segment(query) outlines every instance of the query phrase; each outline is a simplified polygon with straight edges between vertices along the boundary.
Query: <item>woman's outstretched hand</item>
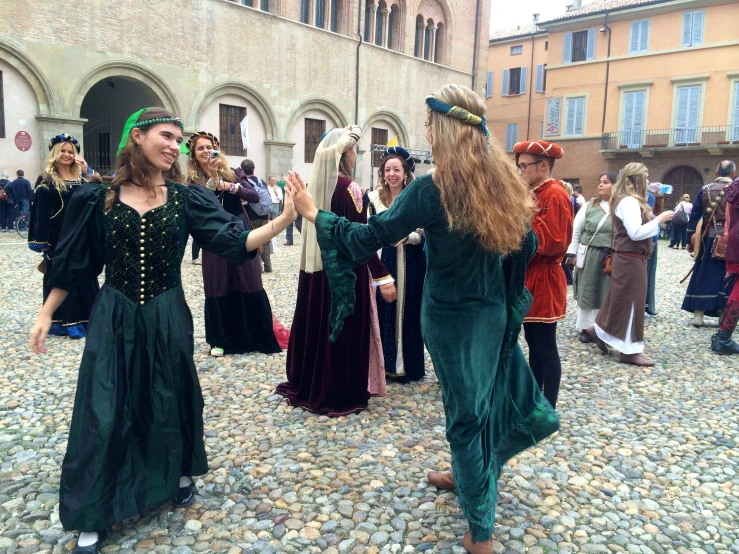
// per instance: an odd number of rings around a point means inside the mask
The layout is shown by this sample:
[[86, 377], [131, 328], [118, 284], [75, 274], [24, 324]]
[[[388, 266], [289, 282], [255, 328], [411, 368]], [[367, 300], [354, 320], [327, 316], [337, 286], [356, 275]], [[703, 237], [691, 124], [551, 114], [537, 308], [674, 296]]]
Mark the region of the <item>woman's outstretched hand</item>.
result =
[[290, 171], [288, 173], [286, 189], [290, 194], [296, 210], [307, 220], [314, 224], [318, 212], [312, 198], [305, 185], [299, 173]]

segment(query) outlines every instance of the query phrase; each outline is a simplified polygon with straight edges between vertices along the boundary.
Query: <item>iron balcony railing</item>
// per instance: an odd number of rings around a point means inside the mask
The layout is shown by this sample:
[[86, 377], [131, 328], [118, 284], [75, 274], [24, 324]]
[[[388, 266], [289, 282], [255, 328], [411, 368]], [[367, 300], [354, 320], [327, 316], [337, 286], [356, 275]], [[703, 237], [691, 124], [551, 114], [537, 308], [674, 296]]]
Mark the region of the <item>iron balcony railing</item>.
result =
[[719, 147], [739, 147], [739, 124], [732, 126], [701, 127], [627, 131], [607, 133], [602, 133], [601, 146], [601, 151], [613, 151], [633, 149], [660, 149], [677, 148], [681, 149]]

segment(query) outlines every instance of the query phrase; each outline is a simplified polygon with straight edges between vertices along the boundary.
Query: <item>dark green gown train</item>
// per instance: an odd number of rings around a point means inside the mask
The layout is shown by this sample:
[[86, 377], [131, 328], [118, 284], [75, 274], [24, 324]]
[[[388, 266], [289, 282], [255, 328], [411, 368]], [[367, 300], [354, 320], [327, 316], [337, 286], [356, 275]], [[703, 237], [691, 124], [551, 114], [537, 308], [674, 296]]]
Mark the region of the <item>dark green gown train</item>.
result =
[[535, 236], [529, 232], [520, 251], [506, 258], [484, 250], [471, 237], [450, 231], [438, 190], [429, 174], [417, 179], [402, 191], [390, 209], [371, 218], [366, 225], [353, 223], [330, 212], [320, 211], [316, 220], [317, 234], [324, 266], [331, 290], [331, 319], [334, 339], [340, 331], [344, 318], [352, 312], [354, 302], [353, 267], [366, 261], [382, 247], [396, 243], [417, 228], [424, 228], [427, 245], [427, 271], [422, 304], [421, 329], [441, 387], [454, 476], [461, 506], [468, 520], [473, 541], [488, 541], [492, 534], [497, 493], [496, 481], [505, 461], [559, 429], [558, 417], [539, 389], [518, 342], [521, 326], [532, 300], [524, 285], [526, 265], [537, 249]]
[[181, 262], [190, 233], [206, 251], [212, 252], [237, 265], [256, 254], [245, 250], [246, 232], [239, 220], [225, 212], [208, 189], [168, 183], [168, 203], [142, 215], [117, 199], [108, 213], [104, 210], [107, 185], [87, 184], [72, 197], [56, 251], [50, 285], [73, 293], [83, 279], [98, 275], [105, 265], [105, 282], [94, 304], [80, 368], [67, 450], [62, 467], [60, 490], [60, 518], [64, 528], [97, 532], [176, 497], [181, 475], [201, 475], [208, 471], [203, 438], [203, 400], [193, 360], [193, 320], [185, 301], [180, 274]]

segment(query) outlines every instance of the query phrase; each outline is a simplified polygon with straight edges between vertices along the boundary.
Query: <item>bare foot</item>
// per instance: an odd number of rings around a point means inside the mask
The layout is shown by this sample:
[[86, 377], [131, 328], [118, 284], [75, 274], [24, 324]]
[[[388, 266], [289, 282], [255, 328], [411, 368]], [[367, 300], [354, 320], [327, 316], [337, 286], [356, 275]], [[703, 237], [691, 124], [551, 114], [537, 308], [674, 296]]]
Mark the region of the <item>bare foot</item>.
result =
[[643, 367], [650, 367], [655, 365], [655, 361], [640, 353], [638, 354], [634, 354], [628, 355], [624, 354], [620, 354], [620, 362], [628, 364]]
[[466, 531], [463, 541], [463, 546], [468, 553], [473, 554], [492, 554], [493, 550], [493, 543], [492, 539], [484, 542], [476, 542], [472, 540], [470, 531]]
[[433, 485], [437, 488], [443, 490], [455, 490], [455, 485], [454, 480], [452, 472], [435, 472], [431, 471], [433, 472], [428, 472], [427, 476], [429, 483]]
[[606, 344], [597, 336], [594, 326], [592, 326], [584, 330], [593, 340], [600, 350], [604, 353], [608, 353], [608, 348]]

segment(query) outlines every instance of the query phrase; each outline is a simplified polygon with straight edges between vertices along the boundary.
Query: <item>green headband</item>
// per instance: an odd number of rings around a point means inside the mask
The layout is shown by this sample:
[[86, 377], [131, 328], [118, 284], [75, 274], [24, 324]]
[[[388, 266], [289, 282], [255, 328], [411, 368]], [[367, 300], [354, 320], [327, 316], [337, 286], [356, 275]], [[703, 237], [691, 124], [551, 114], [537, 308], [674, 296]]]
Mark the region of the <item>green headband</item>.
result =
[[450, 105], [438, 99], [433, 95], [428, 95], [425, 100], [431, 110], [447, 115], [460, 120], [466, 123], [480, 128], [484, 135], [488, 137], [489, 133], [486, 124], [486, 120], [485, 116], [478, 116], [461, 107]]
[[[120, 153], [125, 146], [132, 130], [135, 128], [141, 128], [152, 125], [163, 123], [172, 123], [177, 124], [184, 132], [184, 126], [181, 119], [177, 117], [156, 118], [140, 121], [139, 119], [143, 113], [152, 108], [143, 108], [130, 116], [126, 121], [118, 147], [116, 155], [120, 155]], [[181, 153], [188, 153], [189, 151], [184, 141], [180, 146]]]

